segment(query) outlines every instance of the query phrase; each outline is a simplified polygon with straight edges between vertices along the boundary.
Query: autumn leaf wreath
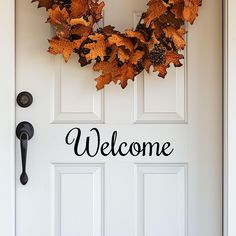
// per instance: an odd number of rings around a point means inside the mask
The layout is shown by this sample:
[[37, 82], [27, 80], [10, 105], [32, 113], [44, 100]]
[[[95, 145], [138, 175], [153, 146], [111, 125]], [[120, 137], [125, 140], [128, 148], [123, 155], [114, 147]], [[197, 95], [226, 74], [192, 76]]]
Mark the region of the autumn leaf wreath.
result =
[[48, 51], [53, 54], [62, 54], [67, 63], [72, 53], [78, 54], [80, 66], [85, 66], [93, 62], [93, 71], [101, 71], [101, 75], [96, 80], [96, 88], [99, 90], [111, 82], [119, 83], [123, 89], [127, 86], [127, 80], [132, 80], [145, 69], [148, 73], [152, 67], [154, 72], [158, 72], [158, 76], [164, 78], [171, 63], [176, 67], [182, 66], [180, 60], [184, 58], [180, 51], [184, 49], [186, 43], [184, 36], [186, 32], [185, 23], [188, 22], [192, 24], [198, 15], [198, 8], [202, 5], [202, 0], [150, 0], [147, 4], [147, 11], [143, 13], [140, 20], [135, 29], [128, 29], [123, 33], [116, 30], [113, 26], [109, 25], [102, 28], [97, 28], [96, 25], [102, 18], [102, 12], [105, 5], [104, 1], [94, 0], [33, 0], [33, 2], [39, 2], [37, 7], [45, 7], [49, 15], [47, 22], [51, 24], [55, 31], [56, 36], [49, 40], [50, 47]]

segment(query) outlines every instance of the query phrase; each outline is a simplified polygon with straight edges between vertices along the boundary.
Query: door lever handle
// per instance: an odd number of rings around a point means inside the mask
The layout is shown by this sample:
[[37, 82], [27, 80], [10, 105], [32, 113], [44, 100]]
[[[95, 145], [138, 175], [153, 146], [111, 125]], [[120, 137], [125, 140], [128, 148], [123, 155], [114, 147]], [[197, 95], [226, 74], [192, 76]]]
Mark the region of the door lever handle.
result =
[[20, 177], [20, 181], [22, 185], [26, 185], [28, 181], [28, 176], [26, 172], [26, 163], [27, 157], [28, 141], [32, 138], [34, 134], [34, 130], [33, 126], [29, 122], [23, 121], [17, 125], [16, 131], [16, 135], [17, 137], [20, 141], [21, 154], [22, 168], [22, 172]]

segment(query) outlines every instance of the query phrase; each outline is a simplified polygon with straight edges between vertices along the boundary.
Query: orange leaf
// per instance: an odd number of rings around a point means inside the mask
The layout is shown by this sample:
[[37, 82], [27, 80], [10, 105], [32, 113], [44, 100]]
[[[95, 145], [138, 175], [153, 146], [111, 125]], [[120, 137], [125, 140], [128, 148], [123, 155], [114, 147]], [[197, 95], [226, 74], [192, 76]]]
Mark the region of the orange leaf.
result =
[[178, 19], [183, 18], [184, 2], [184, 0], [171, 0], [171, 3], [173, 3], [173, 7], [172, 5], [171, 11], [175, 16]]
[[102, 75], [95, 79], [97, 82], [97, 89], [101, 89], [104, 88], [105, 85], [110, 83], [112, 81], [115, 83], [120, 82], [121, 87], [124, 88], [127, 86], [127, 82], [129, 79], [134, 80], [135, 72], [134, 68], [133, 67], [131, 64], [124, 64], [123, 66], [119, 67], [117, 65], [115, 61], [109, 62], [108, 62], [102, 61], [104, 62], [99, 62], [94, 65], [93, 69], [96, 71], [102, 71]]
[[78, 25], [78, 26], [73, 27], [70, 32], [72, 34], [79, 35], [81, 37], [86, 37], [91, 33], [92, 29], [91, 27], [87, 27], [82, 25]]
[[130, 39], [122, 36], [123, 35], [114, 34], [108, 38], [108, 42], [110, 43], [110, 45], [116, 44], [115, 45], [119, 47], [121, 46], [124, 46], [126, 48], [130, 51], [133, 51], [134, 47]]
[[58, 6], [55, 8], [49, 9], [48, 11], [49, 13], [49, 17], [47, 21], [55, 27], [56, 35], [60, 38], [68, 38], [70, 34], [70, 26], [68, 25], [69, 15], [66, 9], [67, 8], [60, 9], [60, 7]]
[[130, 80], [134, 80], [135, 74], [135, 72], [132, 66], [128, 64], [124, 64], [120, 69], [119, 72], [120, 72], [118, 76], [117, 76], [112, 80], [116, 80], [115, 81], [116, 84], [119, 80], [120, 82], [120, 84], [123, 89], [127, 86], [127, 82], [130, 78]]
[[179, 67], [183, 65], [182, 64], [179, 60], [184, 58], [183, 55], [179, 54], [175, 52], [168, 52], [167, 54], [166, 52], [165, 58], [166, 56], [166, 60], [165, 64], [161, 64], [156, 66], [154, 66], [154, 72], [158, 71], [160, 73], [157, 75], [163, 78], [165, 77], [167, 73], [167, 68], [171, 65], [169, 64], [173, 63], [175, 67]]
[[54, 25], [58, 25], [60, 24], [67, 23], [69, 16], [68, 12], [67, 12], [66, 8], [64, 8], [61, 10], [59, 6], [55, 7], [57, 8], [51, 9], [48, 10], [49, 16], [48, 22]]
[[76, 40], [72, 42], [66, 39], [59, 39], [56, 38], [49, 40], [50, 46], [48, 50], [48, 52], [55, 55], [58, 54], [62, 54], [63, 56], [65, 61], [67, 62], [69, 59], [74, 50], [75, 49], [80, 47], [82, 43], [85, 39], [86, 38], [82, 38], [78, 40]]
[[98, 57], [103, 61], [105, 56], [106, 56], [106, 43], [104, 35], [100, 34], [96, 34], [94, 35], [90, 35], [89, 38], [96, 42], [86, 44], [84, 47], [91, 50], [90, 51], [88, 54], [85, 55], [85, 56], [88, 61], [92, 60]]
[[72, 18], [79, 18], [83, 16], [89, 9], [88, 0], [72, 0], [71, 5], [71, 14]]
[[183, 37], [184, 33], [185, 35], [185, 30], [183, 28], [181, 29], [176, 30], [176, 29], [172, 27], [168, 27], [162, 30], [164, 31], [167, 38], [171, 38], [172, 39], [174, 43], [176, 48], [179, 49], [184, 49], [186, 42], [185, 44], [185, 39]]
[[149, 73], [150, 72], [150, 68], [152, 64], [152, 63], [150, 59], [145, 59], [143, 65], [144, 69]]
[[183, 13], [183, 17], [185, 21], [186, 19], [186, 21], [191, 23], [192, 25], [194, 22], [194, 21], [198, 15], [198, 12], [199, 0], [185, 0], [184, 10]]
[[166, 74], [167, 74], [167, 70], [168, 66], [164, 65], [159, 65], [155, 66], [153, 71], [155, 72], [158, 71], [159, 72], [158, 76], [164, 78], [165, 78]]
[[95, 19], [96, 23], [97, 22], [102, 18], [102, 11], [105, 5], [105, 3], [103, 2], [99, 3], [99, 4], [95, 2], [91, 1], [90, 2], [90, 9], [91, 13]]
[[144, 51], [136, 50], [132, 55], [130, 59], [130, 63], [136, 65], [141, 59], [144, 55], [146, 53]]
[[69, 22], [71, 26], [80, 25], [86, 26], [87, 27], [91, 25], [92, 25], [92, 19], [93, 18], [89, 17], [89, 21], [87, 21], [82, 17], [78, 18], [74, 18], [69, 21], [71, 22]]
[[125, 30], [125, 35], [130, 38], [137, 38], [140, 42], [145, 43], [146, 43], [146, 41], [142, 33], [141, 33], [137, 31], [129, 30]]
[[166, 12], [167, 8], [163, 3], [163, 1], [161, 0], [150, 0], [147, 5], [149, 6], [147, 11], [146, 13], [146, 17], [144, 19], [144, 23], [145, 23], [147, 27], [149, 27], [152, 21], [156, 19]]
[[120, 61], [124, 63], [125, 62], [129, 60], [129, 58], [130, 58], [128, 53], [126, 52], [124, 52], [126, 51], [121, 48], [118, 48], [118, 52], [117, 55]]
[[97, 90], [99, 90], [103, 89], [105, 85], [110, 83], [112, 81], [111, 74], [104, 74], [106, 75], [102, 75], [96, 78], [95, 81], [97, 82], [96, 86]]

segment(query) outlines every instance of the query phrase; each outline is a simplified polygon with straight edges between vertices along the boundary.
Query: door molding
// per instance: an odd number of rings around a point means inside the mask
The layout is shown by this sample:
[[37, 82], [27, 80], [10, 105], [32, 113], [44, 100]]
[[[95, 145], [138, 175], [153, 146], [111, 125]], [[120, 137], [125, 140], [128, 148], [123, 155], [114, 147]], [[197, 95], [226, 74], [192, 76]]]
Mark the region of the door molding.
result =
[[1, 67], [0, 72], [0, 106], [1, 110], [0, 121], [0, 189], [0, 235], [11, 236], [15, 236], [15, 0], [9, 0], [4, 2], [0, 10], [0, 21], [5, 23], [0, 28], [1, 41], [0, 46], [1, 55], [0, 60]]
[[[0, 49], [1, 54], [0, 59], [1, 66], [0, 75], [0, 105], [1, 109], [0, 122], [0, 184], [1, 188], [0, 201], [0, 235], [9, 236], [15, 236], [15, 146], [15, 0], [9, 0], [4, 2], [4, 7], [0, 8], [0, 20], [5, 23], [0, 29], [1, 40]], [[224, 170], [223, 181], [223, 236], [236, 236], [236, 225], [234, 221], [236, 218], [236, 185], [234, 182], [236, 179], [236, 142], [236, 108], [236, 67], [234, 64], [236, 60], [236, 28], [234, 24], [236, 21], [236, 4], [235, 0], [222, 0], [224, 5], [223, 10], [224, 56], [224, 61], [223, 66], [224, 70], [223, 83], [224, 100], [223, 105], [223, 126], [224, 132], [223, 149], [223, 166]]]
[[236, 186], [235, 182], [236, 178], [236, 133], [236, 68], [235, 64], [236, 56], [235, 57], [236, 49], [235, 41], [236, 39], [236, 30], [235, 26], [236, 18], [235, 12], [236, 8], [236, 4], [235, 0], [223, 0], [224, 6], [223, 28], [224, 38], [224, 61], [223, 65], [224, 71], [223, 81], [224, 89], [223, 118], [224, 122], [223, 126], [224, 130], [223, 155], [224, 176], [223, 184], [224, 182], [223, 191], [223, 208], [224, 236], [232, 236], [236, 235], [236, 226], [235, 222], [236, 214]]

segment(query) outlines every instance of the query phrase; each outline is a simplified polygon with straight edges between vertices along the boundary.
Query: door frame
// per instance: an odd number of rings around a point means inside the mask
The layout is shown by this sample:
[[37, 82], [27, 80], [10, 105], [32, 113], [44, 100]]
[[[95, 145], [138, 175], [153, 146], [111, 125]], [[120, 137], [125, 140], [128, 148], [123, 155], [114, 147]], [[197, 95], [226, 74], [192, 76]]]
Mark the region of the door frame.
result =
[[[1, 110], [0, 121], [0, 199], [0, 235], [9, 236], [16, 236], [15, 227], [15, 200], [15, 131], [15, 43], [15, 0], [9, 0], [4, 2], [4, 7], [0, 8], [0, 20], [4, 23], [4, 27], [0, 27], [1, 42], [0, 47], [0, 63], [1, 67], [0, 74], [0, 106]], [[223, 152], [222, 156], [223, 170], [223, 200], [222, 204], [223, 208], [223, 229], [222, 236], [236, 236], [236, 225], [234, 221], [236, 218], [236, 184], [233, 183], [236, 178], [236, 150], [236, 146], [233, 141], [236, 140], [236, 114], [236, 66], [234, 66], [234, 60], [236, 60], [236, 45], [234, 45], [236, 40], [236, 28], [233, 26], [236, 21], [236, 4], [235, 0], [223, 0], [223, 41], [224, 55], [223, 66], [224, 72], [222, 77], [223, 81]]]

